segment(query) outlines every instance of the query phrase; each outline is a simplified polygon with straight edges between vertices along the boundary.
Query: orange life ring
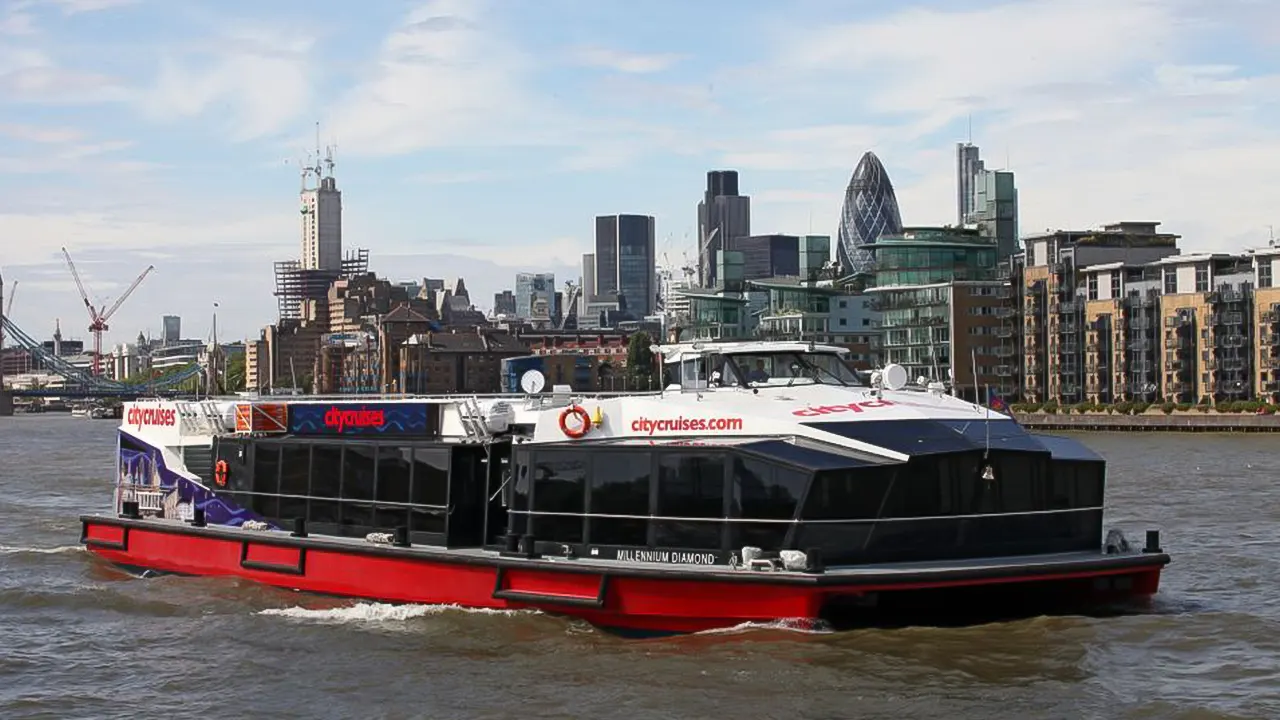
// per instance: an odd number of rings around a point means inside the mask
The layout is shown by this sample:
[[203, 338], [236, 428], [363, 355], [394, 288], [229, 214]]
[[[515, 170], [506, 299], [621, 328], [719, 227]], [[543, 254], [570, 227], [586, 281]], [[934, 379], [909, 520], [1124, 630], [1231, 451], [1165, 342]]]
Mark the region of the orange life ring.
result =
[[[591, 429], [592, 425], [592, 421], [590, 416], [586, 410], [580, 406], [574, 405], [565, 409], [559, 416], [559, 426], [563, 433], [568, 437], [576, 439], [585, 436]], [[570, 416], [577, 416], [580, 420], [581, 428], [571, 428], [568, 423]]]
[[215, 467], [214, 478], [217, 485], [221, 487], [225, 487], [227, 483], [228, 470], [228, 466], [225, 460], [220, 459], [216, 462]]

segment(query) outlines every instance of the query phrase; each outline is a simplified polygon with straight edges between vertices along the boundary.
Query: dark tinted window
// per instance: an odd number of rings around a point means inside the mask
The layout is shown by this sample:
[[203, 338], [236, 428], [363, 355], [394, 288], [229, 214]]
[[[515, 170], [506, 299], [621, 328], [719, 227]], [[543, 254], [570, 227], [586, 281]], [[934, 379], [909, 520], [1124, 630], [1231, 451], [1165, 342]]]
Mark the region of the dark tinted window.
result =
[[821, 520], [874, 518], [878, 515], [884, 498], [893, 480], [896, 466], [875, 466], [845, 470], [825, 471], [817, 473], [805, 502], [803, 517], [807, 519]]
[[442, 508], [431, 508], [413, 507], [410, 513], [410, 532], [419, 533], [445, 534], [445, 524], [446, 510]]
[[279, 445], [260, 443], [255, 449], [252, 491], [257, 493], [276, 494], [279, 490], [279, 466], [280, 450]]
[[540, 512], [553, 513], [574, 513], [576, 516], [535, 516], [534, 533], [537, 537], [560, 542], [582, 542], [583, 520], [581, 516], [585, 509], [585, 493], [588, 456], [584, 451], [538, 451], [534, 453], [532, 470], [533, 486], [533, 509]]
[[342, 499], [369, 500], [374, 499], [374, 490], [376, 459], [376, 447], [369, 445], [349, 445], [344, 448], [343, 459], [343, 475], [341, 493]]
[[1104, 467], [1103, 463], [1054, 461], [1051, 473], [1051, 478], [1046, 484], [1047, 503], [1051, 509], [1068, 508], [1095, 507], [1103, 504], [1104, 484]]
[[[598, 471], [591, 474], [590, 510], [592, 514], [649, 516], [652, 456], [646, 452], [618, 452], [598, 455], [595, 461]], [[647, 545], [648, 519], [592, 518], [590, 522], [590, 542], [600, 544]]]
[[276, 519], [280, 517], [279, 506], [280, 508], [278, 495], [270, 494], [259, 494], [250, 496], [251, 510], [262, 517], [270, 519]]
[[306, 444], [288, 444], [283, 446], [281, 460], [281, 478], [280, 493], [287, 495], [307, 495], [309, 491], [310, 459], [310, 446]]
[[444, 448], [431, 448], [414, 450], [412, 489], [412, 503], [420, 505], [446, 506], [448, 498], [448, 474], [449, 450]]
[[313, 444], [312, 449], [310, 494], [314, 497], [325, 498], [338, 498], [340, 494], [342, 462], [342, 450], [340, 445], [320, 444]]
[[723, 518], [725, 514], [725, 459], [723, 455], [705, 454], [659, 455], [659, 478], [657, 515], [687, 519], [654, 521], [656, 545], [663, 547], [700, 549], [720, 549], [723, 544], [722, 539], [723, 523], [692, 520], [696, 518]]
[[378, 469], [376, 499], [380, 502], [410, 503], [410, 484], [412, 465], [412, 450], [389, 446], [379, 446], [378, 451]]
[[368, 502], [344, 501], [342, 505], [342, 525], [347, 529], [344, 534], [357, 535], [365, 534], [375, 527], [375, 518], [374, 505]]
[[795, 469], [751, 458], [734, 458], [732, 483], [734, 516], [757, 519], [793, 519], [809, 480], [808, 473]]
[[668, 517], [707, 518], [724, 518], [725, 480], [725, 460], [722, 455], [702, 454], [659, 455], [659, 483], [657, 515]]

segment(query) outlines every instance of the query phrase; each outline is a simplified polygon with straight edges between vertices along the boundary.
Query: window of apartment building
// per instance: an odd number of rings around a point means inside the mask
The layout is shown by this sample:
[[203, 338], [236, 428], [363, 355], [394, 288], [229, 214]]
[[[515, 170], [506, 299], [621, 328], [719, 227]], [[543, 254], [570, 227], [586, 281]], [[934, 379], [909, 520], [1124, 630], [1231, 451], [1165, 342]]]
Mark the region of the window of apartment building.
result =
[[[838, 326], [846, 326], [847, 324], [847, 318], [839, 318]], [[843, 305], [843, 301], [841, 301], [842, 303]]]
[[1177, 283], [1176, 268], [1165, 268], [1163, 274], [1164, 294], [1177, 294]]
[[1114, 300], [1122, 297], [1121, 280], [1121, 275], [1120, 271], [1113, 271], [1110, 276], [1111, 286], [1111, 296]]
[[871, 320], [868, 318], [863, 318], [862, 321], [862, 326], [866, 327], [871, 325]]
[[1259, 288], [1268, 288], [1272, 287], [1272, 260], [1269, 258], [1264, 258], [1259, 261], [1257, 281]]
[[1207, 265], [1200, 265], [1196, 267], [1195, 275], [1196, 279], [1195, 281], [1196, 285], [1195, 292], [1209, 292], [1209, 269]]
[[1088, 300], [1098, 300], [1098, 277], [1095, 273], [1088, 276]]
[[839, 300], [838, 303], [838, 308], [843, 309], [847, 308], [847, 300]]

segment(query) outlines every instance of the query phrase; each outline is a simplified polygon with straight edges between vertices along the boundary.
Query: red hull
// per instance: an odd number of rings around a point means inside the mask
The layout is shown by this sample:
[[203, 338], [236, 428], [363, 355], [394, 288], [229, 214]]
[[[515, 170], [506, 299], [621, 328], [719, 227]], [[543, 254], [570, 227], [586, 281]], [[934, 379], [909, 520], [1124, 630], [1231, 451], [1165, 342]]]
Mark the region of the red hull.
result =
[[1023, 565], [954, 572], [887, 573], [880, 575], [809, 574], [714, 571], [696, 573], [600, 563], [510, 558], [494, 554], [430, 552], [419, 549], [337, 542], [320, 537], [294, 538], [282, 533], [259, 533], [222, 528], [197, 528], [177, 522], [82, 516], [82, 542], [94, 553], [115, 564], [175, 574], [240, 577], [270, 585], [309, 592], [391, 602], [455, 605], [474, 608], [529, 608], [581, 618], [595, 625], [621, 630], [672, 633], [693, 632], [780, 620], [819, 621], [830, 601], [877, 596], [922, 597], [930, 591], [965, 589], [995, 590], [1019, 603], [1033, 588], [1057, 597], [1080, 590], [1083, 601], [1109, 601], [1152, 595], [1157, 591], [1161, 569], [1170, 559], [1162, 553], [1117, 557], [1100, 555], [1091, 562], [1053, 568]]

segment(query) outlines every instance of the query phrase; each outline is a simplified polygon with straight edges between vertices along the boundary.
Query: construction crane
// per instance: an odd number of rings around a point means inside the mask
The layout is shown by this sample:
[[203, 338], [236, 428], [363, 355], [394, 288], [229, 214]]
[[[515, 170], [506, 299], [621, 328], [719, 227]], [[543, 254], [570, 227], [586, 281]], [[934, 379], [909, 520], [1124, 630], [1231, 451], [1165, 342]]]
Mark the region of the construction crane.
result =
[[99, 377], [101, 373], [102, 341], [102, 334], [109, 329], [107, 322], [150, 272], [154, 271], [154, 266], [149, 265], [118, 298], [110, 308], [102, 309], [95, 308], [67, 249], [63, 246], [62, 251], [66, 262], [72, 274], [83, 301], [89, 313], [91, 321], [89, 329], [93, 336], [93, 356], [92, 373], [94, 377]]

